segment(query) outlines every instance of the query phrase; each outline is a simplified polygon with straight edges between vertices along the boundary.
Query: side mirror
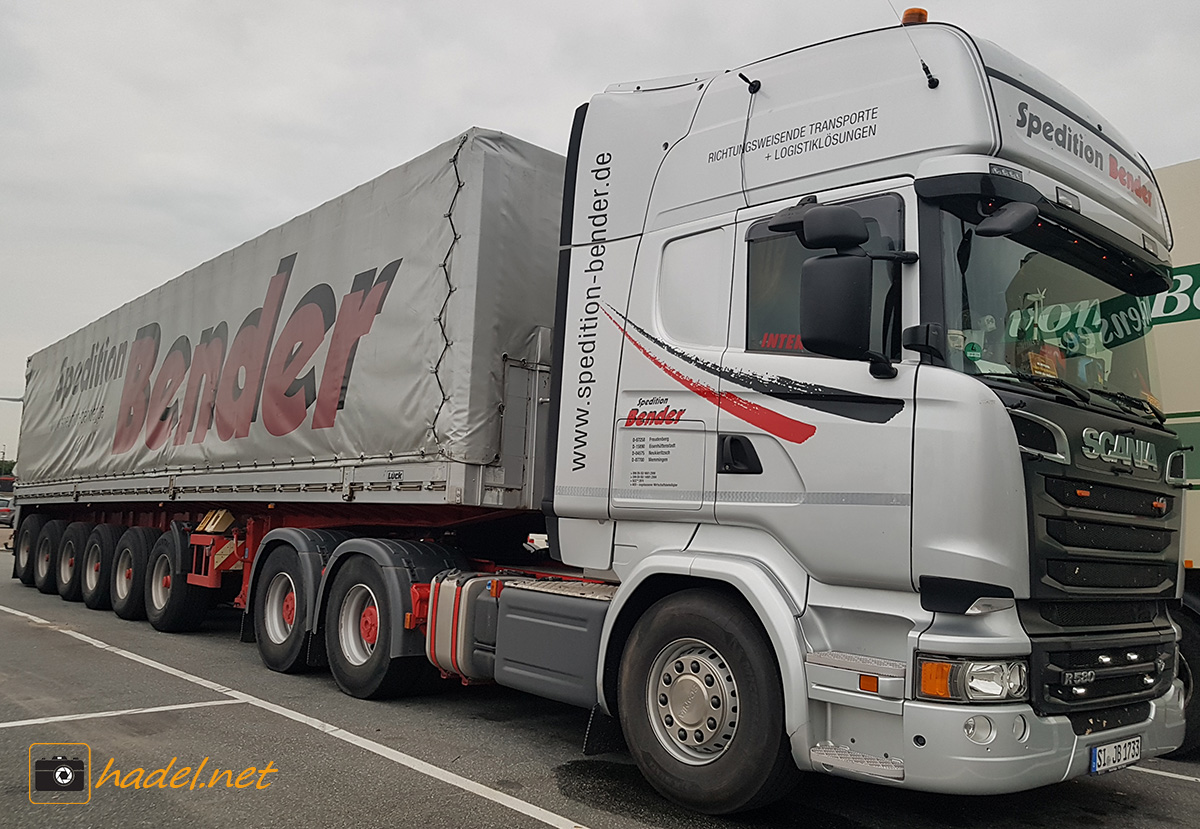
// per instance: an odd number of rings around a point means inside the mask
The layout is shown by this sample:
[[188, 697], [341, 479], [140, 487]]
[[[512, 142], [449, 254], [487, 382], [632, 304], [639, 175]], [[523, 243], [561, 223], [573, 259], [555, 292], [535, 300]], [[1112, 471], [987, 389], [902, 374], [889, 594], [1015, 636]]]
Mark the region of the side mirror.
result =
[[838, 254], [808, 259], [802, 266], [800, 278], [800, 329], [805, 350], [815, 353], [843, 359], [860, 360], [867, 357], [870, 344], [870, 322], [872, 291], [872, 261], [866, 255]]
[[851, 207], [834, 205], [823, 205], [810, 208], [804, 215], [800, 235], [802, 243], [809, 249], [834, 248], [840, 252], [855, 248], [867, 242], [869, 238], [869, 232], [861, 215]]
[[1026, 202], [1010, 202], [1000, 207], [997, 211], [983, 219], [975, 228], [975, 235], [982, 237], [1004, 237], [1020, 232], [1029, 228], [1040, 215], [1036, 205]]

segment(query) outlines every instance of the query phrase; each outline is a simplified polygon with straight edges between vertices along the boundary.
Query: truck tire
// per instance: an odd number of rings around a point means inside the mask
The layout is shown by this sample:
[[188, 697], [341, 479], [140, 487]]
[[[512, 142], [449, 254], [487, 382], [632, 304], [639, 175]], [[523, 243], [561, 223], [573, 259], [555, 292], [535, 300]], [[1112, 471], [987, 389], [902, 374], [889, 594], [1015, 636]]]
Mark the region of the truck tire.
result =
[[382, 570], [374, 561], [363, 555], [356, 555], [337, 572], [328, 601], [324, 625], [325, 643], [331, 672], [342, 691], [357, 698], [376, 699], [401, 695], [426, 686], [435, 669], [423, 656], [390, 658], [392, 613]]
[[45, 516], [34, 514], [26, 517], [21, 521], [18, 530], [15, 557], [15, 575], [24, 585], [34, 585], [34, 567], [37, 543], [40, 533], [46, 522]]
[[303, 672], [307, 667], [305, 644], [309, 613], [309, 598], [304, 590], [299, 557], [294, 547], [283, 545], [274, 549], [258, 574], [253, 607], [253, 619], [256, 641], [263, 665], [274, 671], [288, 673]]
[[141, 620], [146, 618], [144, 591], [149, 552], [161, 533], [154, 528], [134, 527], [126, 531], [117, 543], [110, 575], [109, 590], [112, 609], [118, 617], [128, 620]]
[[1200, 752], [1200, 691], [1197, 687], [1197, 682], [1200, 678], [1200, 625], [1195, 618], [1185, 611], [1174, 615], [1173, 619], [1180, 626], [1182, 634], [1179, 644], [1180, 663], [1179, 668], [1179, 675], [1184, 684], [1186, 725], [1184, 740], [1180, 747], [1167, 756], [1180, 758]]
[[[622, 729], [638, 767], [651, 785], [667, 798], [703, 813], [724, 814], [765, 806], [788, 793], [797, 778], [784, 728], [782, 684], [770, 642], [751, 610], [740, 601], [710, 589], [691, 589], [670, 595], [656, 603], [635, 623], [621, 660], [618, 690], [619, 714]], [[690, 704], [696, 697], [706, 701], [699, 709]]]
[[83, 555], [86, 543], [94, 527], [90, 522], [72, 522], [65, 530], [57, 558], [57, 589], [60, 597], [66, 601], [81, 602], [81, 589], [83, 566]]
[[172, 529], [158, 537], [148, 556], [144, 586], [144, 600], [146, 617], [154, 628], [162, 632], [184, 632], [197, 630], [203, 622], [209, 608], [209, 593], [206, 588], [188, 583], [187, 576], [190, 568], [184, 566], [185, 559], [181, 534]]
[[82, 600], [88, 608], [96, 610], [111, 610], [110, 586], [114, 555], [118, 541], [126, 528], [118, 525], [102, 524], [96, 526], [88, 537], [84, 546], [83, 567], [80, 584]]
[[53, 520], [46, 523], [39, 533], [35, 553], [33, 583], [41, 593], [51, 594], [57, 592], [57, 558], [63, 535], [68, 525], [64, 520]]

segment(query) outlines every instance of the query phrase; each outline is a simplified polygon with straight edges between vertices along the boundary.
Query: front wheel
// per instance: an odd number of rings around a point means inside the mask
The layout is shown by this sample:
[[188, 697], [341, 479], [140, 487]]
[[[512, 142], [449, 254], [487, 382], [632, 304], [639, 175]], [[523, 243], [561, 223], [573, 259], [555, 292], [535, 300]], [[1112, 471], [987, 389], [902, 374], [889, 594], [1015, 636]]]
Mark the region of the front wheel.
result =
[[652, 606], [635, 624], [621, 661], [618, 694], [620, 722], [634, 759], [648, 781], [666, 798], [709, 815], [729, 813], [764, 806], [788, 793], [796, 775], [784, 729], [782, 685], [770, 642], [751, 610], [740, 601], [713, 590], [693, 589], [670, 595]]
[[324, 624], [326, 649], [332, 674], [341, 690], [354, 697], [372, 699], [401, 695], [422, 687], [435, 672], [433, 666], [422, 656], [390, 658], [392, 614], [401, 610], [391, 606], [382, 570], [377, 563], [365, 556], [355, 556], [337, 572], [329, 597]]
[[1184, 686], [1184, 710], [1186, 722], [1185, 735], [1182, 745], [1168, 756], [1177, 757], [1184, 757], [1200, 751], [1200, 691], [1197, 687], [1197, 682], [1200, 678], [1200, 625], [1193, 617], [1180, 613], [1175, 615], [1174, 620], [1181, 628], [1182, 636], [1179, 642], [1179, 674]]

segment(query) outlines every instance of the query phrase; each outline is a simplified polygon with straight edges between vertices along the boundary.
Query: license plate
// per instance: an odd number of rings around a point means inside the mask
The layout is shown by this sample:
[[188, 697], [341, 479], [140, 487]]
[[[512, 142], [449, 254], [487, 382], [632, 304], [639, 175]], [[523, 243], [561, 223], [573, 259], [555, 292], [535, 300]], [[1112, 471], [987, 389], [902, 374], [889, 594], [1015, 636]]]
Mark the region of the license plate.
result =
[[1107, 772], [1127, 766], [1140, 760], [1141, 752], [1141, 736], [1092, 747], [1091, 752], [1090, 773], [1097, 774]]

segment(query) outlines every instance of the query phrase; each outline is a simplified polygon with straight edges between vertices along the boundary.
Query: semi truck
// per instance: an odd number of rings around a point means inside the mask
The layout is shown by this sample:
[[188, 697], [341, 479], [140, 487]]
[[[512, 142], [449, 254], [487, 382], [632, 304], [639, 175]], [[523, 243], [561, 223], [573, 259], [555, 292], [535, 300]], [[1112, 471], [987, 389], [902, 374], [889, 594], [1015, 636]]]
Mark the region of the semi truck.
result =
[[566, 158], [502, 134], [477, 128], [166, 283], [29, 358], [18, 463], [20, 512], [13, 575], [36, 588], [169, 631], [193, 630], [216, 602], [233, 602], [268, 669], [292, 672], [327, 666], [340, 689], [362, 699], [413, 692], [437, 682], [494, 683], [592, 710], [595, 726], [618, 727], [645, 778], [668, 799], [706, 813], [748, 810], [784, 795], [800, 770], [934, 792], [1000, 794], [1114, 770], [1185, 744], [1185, 694], [1174, 622], [1183, 587], [1180, 543], [1184, 453], [1162, 418], [1148, 332], [1154, 297], [1170, 288], [1170, 226], [1152, 170], [1110, 123], [1055, 81], [990, 42], [914, 15], [911, 22], [808, 46], [734, 69], [611, 86], [575, 111]]

